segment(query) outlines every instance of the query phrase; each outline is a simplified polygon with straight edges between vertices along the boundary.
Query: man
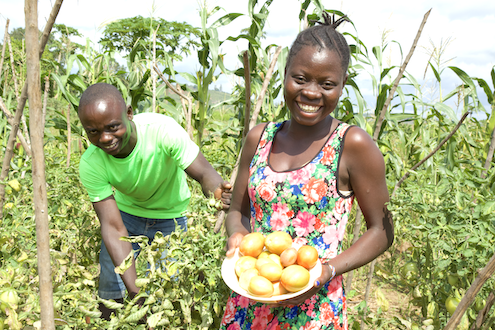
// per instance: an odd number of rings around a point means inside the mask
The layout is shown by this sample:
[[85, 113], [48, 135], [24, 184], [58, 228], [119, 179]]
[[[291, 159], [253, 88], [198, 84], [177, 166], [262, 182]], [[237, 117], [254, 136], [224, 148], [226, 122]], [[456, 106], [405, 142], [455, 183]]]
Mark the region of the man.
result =
[[[205, 158], [195, 143], [191, 141], [184, 129], [171, 118], [164, 115], [148, 113], [133, 116], [132, 107], [127, 107], [120, 92], [112, 85], [101, 83], [90, 86], [81, 96], [78, 113], [91, 144], [82, 157], [80, 163], [80, 178], [88, 193], [100, 222], [102, 239], [100, 258], [100, 284], [98, 294], [102, 299], [112, 299], [122, 302], [126, 289], [132, 299], [139, 290], [135, 283], [136, 277], [135, 263], [120, 277], [114, 271], [114, 267], [119, 265], [131, 253], [132, 245], [119, 239], [123, 236], [146, 235], [152, 240], [157, 230], [168, 236], [174, 229], [176, 221], [185, 231], [188, 222], [184, 215], [190, 199], [190, 193], [187, 183], [185, 173], [200, 183], [205, 196], [213, 195], [217, 199], [222, 199], [225, 209], [230, 202], [230, 184], [222, 179]], [[100, 303], [103, 318], [109, 319], [111, 311]]]

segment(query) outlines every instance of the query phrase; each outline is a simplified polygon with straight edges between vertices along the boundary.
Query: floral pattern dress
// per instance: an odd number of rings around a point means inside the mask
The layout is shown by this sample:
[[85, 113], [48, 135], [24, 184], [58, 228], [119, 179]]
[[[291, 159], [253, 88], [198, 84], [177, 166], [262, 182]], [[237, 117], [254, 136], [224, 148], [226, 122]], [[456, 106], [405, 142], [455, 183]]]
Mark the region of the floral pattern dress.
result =
[[[307, 164], [298, 169], [284, 172], [276, 172], [269, 166], [268, 161], [274, 137], [284, 123], [269, 123], [265, 128], [250, 166], [250, 175], [248, 185], [248, 192], [251, 202], [251, 219], [252, 231], [258, 231], [266, 235], [273, 231], [285, 231], [290, 234], [296, 247], [308, 244], [317, 248], [321, 262], [328, 262], [342, 251], [342, 243], [348, 218], [354, 198], [352, 192], [347, 196], [342, 195], [336, 188], [338, 168], [345, 135], [350, 125], [343, 123], [339, 124], [315, 158]], [[298, 306], [275, 307], [255, 301], [232, 292], [228, 301], [221, 325], [221, 329], [231, 330], [238, 329], [262, 330], [269, 329], [348, 329], [346, 306], [342, 274], [325, 284], [319, 292]]]

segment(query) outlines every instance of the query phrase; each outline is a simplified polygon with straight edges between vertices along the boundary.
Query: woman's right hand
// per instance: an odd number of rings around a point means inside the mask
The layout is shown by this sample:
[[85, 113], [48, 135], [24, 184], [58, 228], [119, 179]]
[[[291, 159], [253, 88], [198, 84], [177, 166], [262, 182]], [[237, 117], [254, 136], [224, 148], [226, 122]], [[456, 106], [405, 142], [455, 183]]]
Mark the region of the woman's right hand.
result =
[[239, 232], [236, 232], [230, 236], [227, 241], [226, 251], [226, 255], [227, 257], [231, 257], [235, 254], [235, 249], [239, 246], [242, 240], [245, 235]]

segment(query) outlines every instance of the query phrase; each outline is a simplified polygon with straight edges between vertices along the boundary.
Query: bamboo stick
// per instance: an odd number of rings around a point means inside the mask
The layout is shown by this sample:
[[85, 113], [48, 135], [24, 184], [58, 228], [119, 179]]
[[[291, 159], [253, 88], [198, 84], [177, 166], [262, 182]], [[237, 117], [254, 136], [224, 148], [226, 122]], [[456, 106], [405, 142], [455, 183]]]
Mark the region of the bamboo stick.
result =
[[29, 102], [30, 122], [30, 132], [33, 143], [32, 173], [33, 183], [33, 198], [35, 210], [36, 232], [38, 264], [38, 269], [40, 288], [40, 316], [42, 329], [55, 330], [53, 302], [53, 288], [51, 274], [49, 237], [48, 214], [48, 205], [46, 187], [45, 160], [44, 155], [44, 130], [41, 126], [42, 122], [42, 109], [40, 75], [40, 46], [38, 42], [38, 15], [37, 0], [25, 0], [26, 49], [26, 70]]
[[10, 20], [8, 19], [7, 18], [6, 24], [4, 36], [4, 39], [2, 47], [2, 53], [0, 61], [0, 78], [1, 78], [3, 71], [3, 66], [5, 55], [6, 44], [8, 35], [8, 28]]

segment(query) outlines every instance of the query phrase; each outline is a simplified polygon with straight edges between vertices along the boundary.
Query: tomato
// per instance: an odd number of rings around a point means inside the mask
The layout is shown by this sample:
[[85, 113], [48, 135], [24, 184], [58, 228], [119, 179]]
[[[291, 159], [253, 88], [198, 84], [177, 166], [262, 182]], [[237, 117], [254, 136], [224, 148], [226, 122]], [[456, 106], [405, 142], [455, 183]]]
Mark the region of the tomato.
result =
[[262, 233], [257, 232], [253, 232], [248, 234], [243, 237], [239, 246], [239, 250], [243, 256], [250, 256], [256, 258], [260, 255], [263, 250], [264, 245], [265, 241], [265, 238]]
[[474, 309], [478, 312], [479, 312], [485, 307], [486, 301], [487, 300], [482, 299], [478, 297], [477, 296], [475, 303]]
[[310, 275], [309, 271], [305, 268], [299, 265], [291, 265], [283, 269], [282, 275], [280, 281], [287, 290], [291, 292], [296, 292], [302, 289], [308, 284], [310, 279]]
[[256, 296], [265, 297], [271, 297], [274, 291], [273, 285], [271, 281], [270, 281], [264, 277], [258, 275], [252, 277], [249, 283], [248, 290], [249, 293]]
[[419, 285], [417, 286], [413, 289], [413, 297], [416, 298], [421, 298], [422, 296], [421, 291]]
[[452, 286], [457, 287], [458, 281], [459, 283], [459, 279], [457, 274], [449, 273], [447, 276], [448, 283]]
[[454, 297], [451, 296], [446, 299], [445, 304], [446, 308], [450, 315], [453, 315], [457, 307], [460, 302], [460, 300], [455, 297]]
[[413, 283], [415, 283], [419, 277], [419, 270], [417, 264], [414, 262], [407, 262], [401, 269], [401, 274], [404, 280], [410, 281]]
[[297, 253], [297, 264], [301, 265], [307, 269], [311, 269], [317, 262], [318, 258], [318, 251], [314, 247], [307, 245], [300, 247]]

